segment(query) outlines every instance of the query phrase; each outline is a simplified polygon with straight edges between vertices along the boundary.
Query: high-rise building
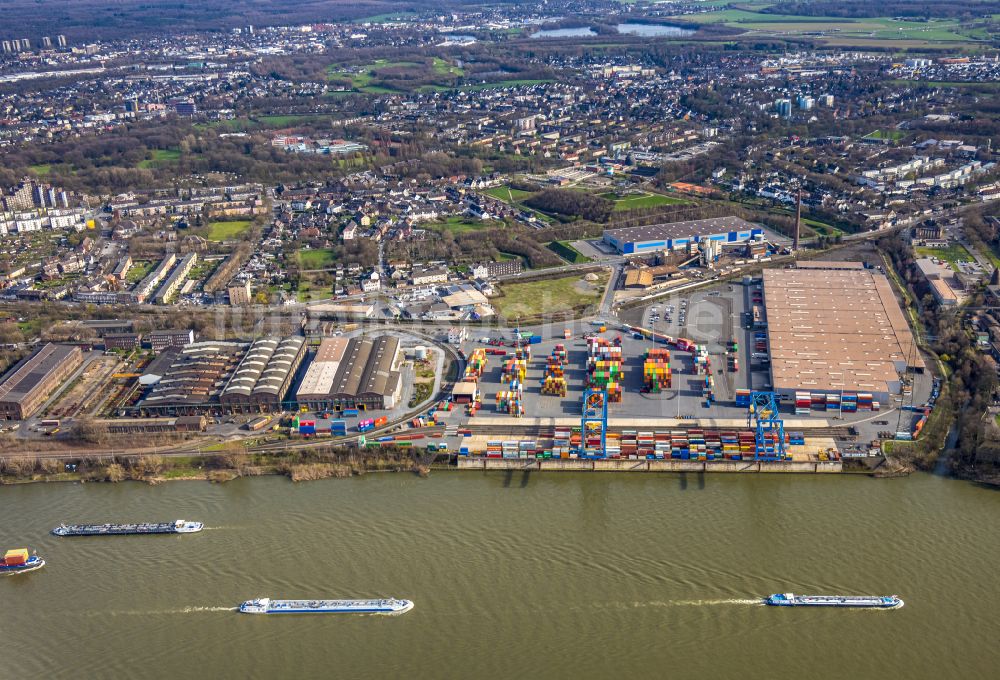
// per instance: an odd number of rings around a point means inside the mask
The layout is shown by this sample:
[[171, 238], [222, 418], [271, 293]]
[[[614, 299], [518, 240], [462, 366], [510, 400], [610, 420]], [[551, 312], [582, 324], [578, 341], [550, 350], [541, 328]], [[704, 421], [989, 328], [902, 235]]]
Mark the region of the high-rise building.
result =
[[19, 185], [8, 195], [4, 197], [5, 208], [10, 211], [17, 211], [30, 210], [33, 206], [32, 184], [26, 182]]
[[9, 53], [13, 51], [11, 41], [7, 40], [3, 40], [0, 44], [0, 48], [2, 48], [2, 53]]
[[812, 97], [805, 95], [799, 95], [797, 98], [797, 106], [802, 110], [806, 111], [811, 110], [814, 106], [816, 101]]
[[792, 111], [792, 104], [790, 99], [779, 99], [774, 102], [774, 107], [777, 113], [782, 117], [788, 118], [791, 117]]
[[61, 35], [56, 36], [57, 45], [62, 48], [67, 47], [67, 40], [65, 35], [59, 34]]
[[835, 100], [833, 94], [825, 94], [820, 96], [819, 100], [822, 105], [826, 107], [833, 107]]
[[43, 49], [50, 49], [52, 46], [52, 42], [51, 37], [45, 36], [40, 39], [40, 47]]
[[31, 49], [30, 42], [29, 38], [24, 38], [20, 40], [21, 46], [21, 50], [23, 51], [27, 51]]

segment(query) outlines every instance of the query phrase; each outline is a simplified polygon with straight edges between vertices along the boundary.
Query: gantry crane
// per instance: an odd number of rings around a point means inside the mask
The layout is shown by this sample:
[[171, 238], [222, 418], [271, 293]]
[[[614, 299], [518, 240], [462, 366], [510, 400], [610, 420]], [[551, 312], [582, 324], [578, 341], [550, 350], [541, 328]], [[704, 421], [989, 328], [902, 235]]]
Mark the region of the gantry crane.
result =
[[584, 394], [581, 424], [581, 439], [579, 455], [586, 458], [604, 458], [606, 454], [607, 424], [608, 416], [608, 395], [606, 390], [588, 388]]
[[748, 410], [747, 421], [747, 427], [754, 429], [755, 439], [755, 460], [764, 461], [784, 460], [785, 456], [785, 439], [783, 425], [783, 421], [780, 416], [775, 392], [759, 392], [753, 391], [751, 395], [751, 402]]

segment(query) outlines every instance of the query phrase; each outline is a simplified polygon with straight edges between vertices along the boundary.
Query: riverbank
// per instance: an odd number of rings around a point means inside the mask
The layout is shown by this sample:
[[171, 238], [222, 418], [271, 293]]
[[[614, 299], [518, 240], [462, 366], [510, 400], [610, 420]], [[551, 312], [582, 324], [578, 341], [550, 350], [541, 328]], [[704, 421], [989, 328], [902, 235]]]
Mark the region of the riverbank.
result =
[[[346, 449], [323, 446], [314, 449], [295, 449], [278, 454], [249, 452], [239, 447], [229, 451], [187, 455], [159, 455], [119, 456], [109, 459], [80, 457], [69, 453], [59, 457], [0, 456], [0, 485], [63, 482], [110, 482], [137, 481], [152, 485], [179, 480], [196, 480], [222, 483], [246, 477], [284, 476], [295, 482], [358, 476], [373, 472], [407, 472], [425, 477], [433, 470], [481, 471], [600, 472], [787, 474], [866, 476], [885, 478], [907, 476], [914, 472], [914, 466], [890, 459], [883, 465], [872, 464], [866, 460], [757, 462], [723, 460], [713, 461], [671, 460], [500, 459], [457, 457], [399, 448]], [[1000, 487], [1000, 480], [964, 477], [964, 481]]]
[[244, 451], [184, 456], [147, 455], [118, 457], [108, 460], [67, 456], [63, 458], [41, 458], [30, 456], [7, 456], [0, 459], [0, 485], [45, 482], [111, 482], [137, 481], [153, 485], [168, 481], [185, 480], [203, 480], [215, 483], [222, 483], [245, 477], [283, 475], [296, 482], [333, 478], [344, 478], [374, 472], [411, 472], [425, 477], [436, 457], [423, 457], [410, 450], [384, 448], [373, 453], [354, 450], [340, 450], [329, 447], [321, 450], [303, 450], [274, 454], [249, 453]]

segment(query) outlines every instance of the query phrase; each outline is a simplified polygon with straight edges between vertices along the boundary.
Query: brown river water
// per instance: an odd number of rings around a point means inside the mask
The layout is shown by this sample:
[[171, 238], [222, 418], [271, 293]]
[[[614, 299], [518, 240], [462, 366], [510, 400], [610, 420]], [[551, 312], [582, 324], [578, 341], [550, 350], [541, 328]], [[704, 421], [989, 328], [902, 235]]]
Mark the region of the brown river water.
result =
[[[281, 477], [244, 479], [217, 486], [198, 481], [160, 484], [40, 484], [0, 487], [0, 548], [31, 547], [48, 562], [34, 573], [0, 577], [0, 605], [3, 615], [0, 679], [41, 678], [722, 678], [756, 679], [997, 678], [1000, 664], [1000, 492], [926, 474], [888, 481], [846, 476], [435, 472], [427, 480], [400, 473], [294, 484]], [[250, 616], [232, 611], [242, 600], [259, 596], [278, 598], [393, 597], [412, 599], [416, 608], [399, 617], [328, 615]], [[59, 538], [47, 533], [59, 523], [180, 519], [205, 521], [207, 530], [195, 535]], [[805, 594], [898, 594], [907, 604], [895, 611], [780, 609], [761, 606], [758, 598], [783, 590]]]

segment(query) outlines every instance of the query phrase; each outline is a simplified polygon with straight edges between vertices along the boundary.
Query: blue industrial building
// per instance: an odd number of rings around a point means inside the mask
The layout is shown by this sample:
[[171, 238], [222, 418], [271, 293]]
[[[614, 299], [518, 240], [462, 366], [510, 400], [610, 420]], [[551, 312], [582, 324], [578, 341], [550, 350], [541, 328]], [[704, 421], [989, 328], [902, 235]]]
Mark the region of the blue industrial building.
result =
[[737, 244], [763, 234], [762, 228], [737, 217], [723, 217], [680, 222], [605, 230], [603, 240], [623, 254], [640, 254], [676, 250], [687, 247], [691, 243], [709, 240]]

